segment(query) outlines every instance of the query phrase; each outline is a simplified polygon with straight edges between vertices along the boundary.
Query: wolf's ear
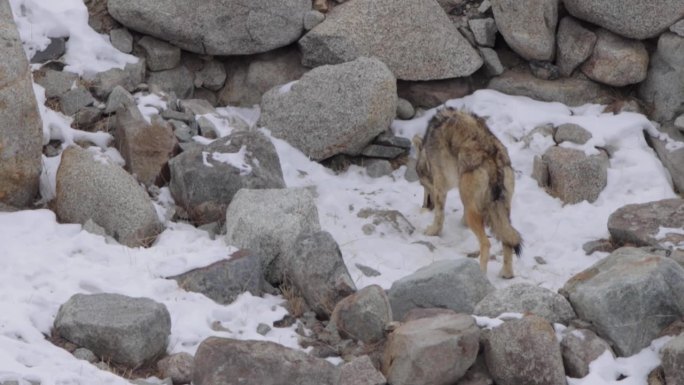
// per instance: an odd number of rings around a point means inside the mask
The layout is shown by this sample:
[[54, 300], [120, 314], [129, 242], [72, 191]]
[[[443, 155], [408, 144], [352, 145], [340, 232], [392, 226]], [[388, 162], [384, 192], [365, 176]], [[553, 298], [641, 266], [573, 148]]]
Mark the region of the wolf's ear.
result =
[[413, 146], [416, 148], [417, 152], [421, 152], [423, 143], [422, 138], [421, 138], [417, 135], [415, 135], [412, 139]]

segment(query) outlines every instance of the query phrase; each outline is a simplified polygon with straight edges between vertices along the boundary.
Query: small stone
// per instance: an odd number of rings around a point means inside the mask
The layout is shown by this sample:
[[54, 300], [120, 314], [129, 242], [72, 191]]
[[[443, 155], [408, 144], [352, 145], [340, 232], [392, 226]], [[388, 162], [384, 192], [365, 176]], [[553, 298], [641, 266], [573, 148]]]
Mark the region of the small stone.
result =
[[119, 28], [117, 29], [112, 29], [110, 32], [110, 40], [113, 46], [120, 51], [124, 53], [131, 53], [133, 49], [133, 38], [131, 34], [127, 29], [123, 28]]
[[590, 241], [584, 244], [582, 247], [586, 255], [590, 255], [596, 252], [613, 252], [614, 248], [613, 244], [609, 240], [603, 239], [598, 240]]
[[504, 72], [504, 68], [500, 60], [498, 55], [494, 49], [485, 47], [481, 47], [479, 50], [484, 62], [485, 69], [488, 76], [492, 77], [500, 75]]
[[267, 335], [272, 329], [271, 328], [269, 325], [262, 323], [260, 323], [257, 327], [257, 333], [263, 336]]
[[684, 114], [676, 118], [674, 122], [674, 125], [681, 130], [684, 129]]
[[684, 19], [683, 19], [670, 26], [670, 31], [682, 37], [684, 37]]
[[365, 224], [362, 226], [362, 230], [365, 235], [370, 235], [374, 233], [375, 231], [375, 226], [372, 224]]
[[316, 26], [321, 23], [325, 20], [325, 15], [321, 12], [317, 10], [311, 10], [304, 15], [304, 28], [308, 31], [312, 29]]
[[547, 261], [541, 256], [535, 256], [534, 259], [537, 264], [543, 265], [547, 264]]
[[474, 35], [475, 40], [478, 45], [488, 47], [493, 47], [495, 43], [497, 28], [496, 24], [493, 18], [486, 18], [484, 19], [472, 19], [468, 21], [469, 26]]
[[374, 277], [379, 276], [382, 274], [380, 272], [370, 267], [360, 264], [359, 265], [358, 263], [354, 265], [367, 277]]
[[408, 120], [412, 119], [415, 115], [415, 110], [411, 103], [407, 100], [402, 98], [398, 98], [397, 109], [397, 118], [404, 120]]
[[374, 158], [388, 159], [392, 159], [396, 158], [404, 153], [405, 149], [400, 148], [392, 146], [388, 146], [372, 144], [362, 149], [361, 155]]
[[62, 112], [66, 115], [71, 116], [77, 113], [81, 108], [92, 105], [94, 104], [95, 100], [88, 90], [82, 86], [78, 86], [78, 87], [70, 90], [59, 96], [60, 104]]
[[88, 362], [93, 363], [97, 362], [98, 360], [97, 356], [90, 350], [85, 348], [77, 348], [73, 353], [74, 357], [80, 360], [84, 360]]
[[378, 178], [389, 175], [393, 172], [391, 163], [387, 160], [383, 159], [370, 159], [365, 162], [366, 166], [366, 171], [368, 175], [373, 178]]
[[581, 126], [574, 124], [563, 124], [558, 127], [554, 135], [554, 140], [558, 143], [565, 142], [565, 141], [574, 143], [579, 144], [584, 144], [592, 138], [592, 134]]

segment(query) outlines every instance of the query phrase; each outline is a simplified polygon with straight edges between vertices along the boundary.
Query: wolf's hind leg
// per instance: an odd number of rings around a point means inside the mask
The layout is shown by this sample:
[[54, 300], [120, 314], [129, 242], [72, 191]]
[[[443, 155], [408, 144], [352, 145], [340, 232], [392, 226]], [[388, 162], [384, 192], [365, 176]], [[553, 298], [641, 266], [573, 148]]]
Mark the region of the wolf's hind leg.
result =
[[434, 217], [433, 222], [425, 231], [425, 235], [432, 236], [436, 236], [440, 234], [442, 230], [444, 219], [445, 199], [446, 201], [447, 191], [433, 191], [428, 195], [432, 198], [434, 206]]
[[511, 247], [504, 244], [503, 247], [503, 266], [500, 272], [499, 276], [506, 279], [509, 279], [514, 277], [512, 262], [512, 254], [513, 250]]
[[484, 223], [484, 219], [477, 209], [472, 207], [467, 207], [466, 210], [465, 216], [468, 226], [478, 239], [480, 247], [480, 251], [479, 258], [481, 271], [486, 275], [487, 269], [487, 265], [489, 258], [490, 246], [490, 242], [486, 235]]

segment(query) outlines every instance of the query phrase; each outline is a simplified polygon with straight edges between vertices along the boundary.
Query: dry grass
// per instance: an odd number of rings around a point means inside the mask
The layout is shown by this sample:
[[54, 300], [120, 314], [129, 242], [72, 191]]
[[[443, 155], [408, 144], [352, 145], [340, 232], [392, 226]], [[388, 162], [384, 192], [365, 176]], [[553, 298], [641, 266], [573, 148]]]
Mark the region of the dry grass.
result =
[[289, 279], [287, 279], [281, 284], [280, 289], [282, 294], [286, 301], [285, 307], [292, 316], [296, 318], [300, 318], [307, 310], [307, 306], [306, 303], [295, 287], [291, 283]]

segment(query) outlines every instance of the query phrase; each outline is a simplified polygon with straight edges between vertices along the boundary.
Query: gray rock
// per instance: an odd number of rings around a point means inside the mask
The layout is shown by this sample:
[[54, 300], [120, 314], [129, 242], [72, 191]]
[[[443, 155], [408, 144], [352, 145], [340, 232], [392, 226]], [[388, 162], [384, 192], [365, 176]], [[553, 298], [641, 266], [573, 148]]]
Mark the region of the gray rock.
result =
[[492, 7], [495, 20], [499, 31], [507, 43], [514, 51], [527, 60], [535, 60], [548, 61], [553, 60], [555, 52], [555, 32], [558, 21], [558, 0], [492, 0]]
[[390, 175], [393, 170], [391, 163], [385, 159], [370, 159], [363, 161], [366, 168], [367, 175], [373, 178], [378, 178]]
[[50, 38], [50, 42], [46, 48], [40, 51], [35, 52], [33, 56], [30, 61], [32, 64], [39, 63], [44, 63], [52, 60], [56, 60], [63, 56], [66, 51], [66, 43], [65, 38]]
[[592, 138], [592, 134], [588, 131], [579, 125], [567, 123], [569, 124], [563, 124], [557, 127], [554, 135], [554, 139], [556, 143], [569, 142], [580, 144], [584, 144]]
[[624, 38], [604, 29], [600, 29], [595, 32], [597, 39], [592, 54], [581, 66], [582, 72], [590, 78], [598, 82], [618, 87], [641, 82], [646, 78], [649, 60], [649, 56], [643, 43], [639, 41]]
[[562, 335], [561, 346], [561, 352], [566, 373], [569, 377], [578, 378], [583, 378], [589, 374], [589, 364], [607, 351], [614, 355], [610, 346], [607, 342], [596, 335], [593, 331], [586, 329], [577, 329], [571, 328], [565, 330]]
[[174, 134], [178, 141], [182, 143], [187, 142], [191, 142], [193, 137], [199, 134], [198, 129], [196, 128], [192, 128], [185, 123], [181, 121], [175, 120], [169, 120], [169, 122], [173, 128]]
[[156, 93], [160, 91], [166, 93], [174, 93], [178, 98], [185, 99], [192, 97], [194, 89], [194, 76], [185, 66], [181, 65], [172, 69], [156, 72], [151, 72], [148, 74], [147, 81], [152, 91]]
[[120, 86], [116, 86], [108, 96], [106, 106], [104, 112], [110, 114], [116, 112], [117, 110], [125, 105], [134, 106], [136, 105], [136, 101], [132, 94]]
[[237, 383], [267, 385], [293, 384], [304, 385], [336, 385], [337, 368], [325, 360], [314, 357], [304, 352], [287, 348], [277, 343], [257, 341], [246, 341], [215, 337], [209, 337], [201, 343], [195, 356], [195, 367], [192, 383], [196, 385], [237, 384]]
[[[649, 143], [655, 151], [663, 165], [668, 171], [672, 179], [675, 190], [680, 193], [684, 193], [684, 146], [672, 148], [668, 141], [662, 140], [653, 136], [652, 134], [648, 134]], [[671, 123], [666, 123], [660, 126], [660, 131], [669, 135], [670, 139], [674, 140], [676, 144], [684, 144], [684, 129], [680, 129], [676, 127]]]
[[367, 218], [371, 219], [374, 226], [389, 228], [398, 233], [402, 234], [411, 235], [415, 231], [415, 227], [411, 223], [399, 210], [384, 210], [365, 208], [358, 212], [357, 217], [362, 218]]
[[478, 353], [480, 332], [471, 316], [463, 314], [443, 314], [419, 319], [406, 322], [389, 335], [383, 358], [383, 371], [386, 375], [388, 382], [394, 385], [429, 384], [453, 384], [464, 375], [469, 367], [474, 363]]
[[573, 18], [568, 16], [561, 19], [558, 27], [557, 38], [557, 59], [556, 61], [563, 76], [570, 76], [577, 67], [590, 57], [594, 49], [597, 38], [595, 33], [585, 28], [577, 21]]
[[162, 359], [157, 363], [157, 367], [160, 373], [163, 378], [170, 378], [173, 384], [189, 384], [192, 379], [192, 374], [194, 367], [194, 357], [187, 353], [183, 352], [170, 355]]
[[328, 64], [336, 64], [351, 61], [363, 56], [376, 57], [385, 63], [399, 80], [429, 80], [468, 76], [476, 71], [482, 64], [482, 59], [458, 31], [456, 27], [434, 1], [402, 0], [379, 2], [372, 0], [356, 0], [334, 8], [327, 15], [326, 19], [300, 39], [298, 43], [303, 54], [303, 64], [312, 67]]
[[382, 274], [381, 273], [374, 269], [370, 267], [358, 263], [354, 265], [361, 271], [363, 275], [367, 277], [372, 277], [379, 276]]
[[396, 81], [387, 67], [377, 59], [360, 58], [352, 62], [331, 66], [319, 67], [307, 73], [297, 82], [289, 86], [274, 88], [263, 96], [261, 107], [260, 126], [269, 128], [274, 135], [285, 140], [314, 160], [322, 160], [340, 153], [356, 155], [376, 136], [388, 128], [396, 113], [397, 98], [396, 93]]
[[[217, 140], [206, 146], [189, 149], [169, 161], [171, 177], [169, 187], [176, 204], [185, 209], [194, 223], [203, 224], [223, 219], [228, 205], [241, 188], [258, 189], [281, 188], [285, 187], [280, 161], [274, 146], [263, 134], [256, 132], [235, 132], [228, 136]], [[272, 220], [270, 212], [264, 219]], [[241, 247], [247, 245], [235, 245]]]
[[[76, 146], [72, 146], [64, 150], [56, 179], [56, 195], [53, 208], [61, 222], [83, 224], [90, 219], [104, 229], [119, 242], [130, 247], [135, 247], [151, 244], [161, 230], [161, 225], [150, 198], [133, 177], [120, 167], [95, 159], [91, 153]], [[107, 202], [107, 209], [103, 211], [103, 202]]]
[[71, 89], [72, 89], [79, 79], [78, 75], [68, 72], [58, 71], [48, 68], [42, 68], [34, 72], [33, 78], [35, 82], [45, 88], [45, 97], [50, 98], [57, 97]]
[[416, 182], [420, 179], [419, 178], [416, 171], [416, 159], [414, 158], [409, 158], [409, 160], [406, 166], [406, 170], [404, 174], [404, 178], [409, 182]]
[[[406, 153], [406, 149], [401, 148], [397, 147], [377, 144], [370, 144], [361, 151], [361, 155], [368, 157], [374, 158], [389, 159], [394, 159], [403, 154]], [[391, 164], [390, 166], [390, 173], [391, 171]]]
[[255, 296], [260, 296], [269, 291], [269, 285], [265, 282], [261, 262], [261, 257], [248, 251], [241, 250], [232, 254], [229, 259], [219, 261], [207, 266], [195, 269], [170, 278], [176, 280], [181, 288], [188, 291], [201, 293], [220, 304], [227, 305], [231, 303], [242, 293], [249, 292]]
[[195, 121], [194, 113], [193, 115], [191, 112], [183, 112], [177, 111], [170, 109], [166, 109], [161, 112], [161, 118], [168, 120], [176, 120], [181, 121], [187, 124], [193, 124]]
[[[595, 201], [607, 184], [607, 170], [609, 161], [604, 152], [598, 155], [586, 156], [584, 151], [555, 146], [548, 149], [541, 159], [542, 165], [548, 172], [548, 192], [566, 203], [574, 204], [586, 200], [591, 203]], [[543, 184], [543, 179], [537, 181]]]
[[[667, 247], [667, 244], [678, 244], [684, 242], [684, 234], [680, 234], [684, 227], [684, 199], [675, 198], [646, 203], [626, 205], [613, 212], [608, 219], [608, 228], [614, 244], [621, 245], [648, 246], [656, 246]], [[678, 230], [669, 232], [665, 231], [664, 234], [659, 234], [661, 228], [673, 228]]]
[[546, 61], [541, 61], [532, 60], [528, 64], [530, 71], [532, 75], [538, 78], [546, 80], [554, 80], [560, 78], [560, 71], [558, 67], [550, 62]]
[[602, 103], [610, 100], [610, 94], [607, 89], [592, 81], [580, 78], [565, 78], [554, 80], [547, 80], [539, 79], [526, 72], [515, 70], [507, 70], [500, 76], [491, 79], [487, 87], [506, 94], [515, 95], [527, 96], [534, 99], [544, 101], [555, 101], [563, 103], [569, 106], [579, 106], [588, 103]]
[[[212, 0], [199, 3], [190, 3], [183, 0], [166, 1], [160, 13], [159, 4], [129, 0], [108, 0], [108, 11], [118, 21], [129, 28], [168, 41], [178, 47], [194, 53], [214, 55], [247, 55], [267, 51], [288, 45], [298, 39], [303, 31], [303, 15], [311, 9], [311, 0], [267, 0], [256, 3], [245, 3], [237, 0], [225, 1]], [[177, 20], [192, 20], [192, 22], [178, 23]]]
[[307, 32], [312, 29], [321, 23], [325, 20], [325, 14], [316, 10], [311, 10], [304, 15], [304, 28]]
[[679, 0], [662, 0], [655, 6], [651, 3], [638, 0], [629, 0], [618, 2], [610, 0], [564, 0], [565, 7], [572, 15], [579, 19], [588, 21], [628, 38], [637, 39], [644, 39], [656, 36], [665, 30], [676, 21], [684, 16], [684, 4]]
[[205, 62], [203, 68], [195, 74], [195, 80], [201, 83], [196, 87], [202, 87], [214, 91], [219, 91], [224, 86], [227, 76], [224, 64], [215, 60], [212, 60]]
[[212, 121], [207, 118], [202, 116], [197, 120], [197, 124], [199, 131], [200, 135], [205, 136], [203, 137], [214, 139], [218, 137], [219, 133], [215, 125]]
[[134, 368], [151, 361], [165, 352], [170, 334], [171, 324], [169, 312], [164, 305], [147, 298], [132, 298], [117, 294], [102, 293], [88, 295], [76, 294], [61, 306], [55, 320], [54, 327], [58, 335], [80, 346], [90, 349], [104, 361], [108, 360]]
[[370, 285], [347, 297], [338, 302], [331, 316], [331, 320], [342, 337], [361, 341], [367, 344], [372, 344], [380, 341], [384, 339], [385, 326], [393, 320], [392, 313], [388, 297], [383, 289], [377, 285]]
[[566, 381], [560, 347], [553, 327], [543, 318], [532, 315], [518, 319], [510, 320], [486, 333], [483, 338], [484, 351], [486, 362], [494, 381], [498, 385], [565, 385]]
[[102, 227], [95, 223], [92, 219], [88, 219], [83, 225], [83, 230], [89, 232], [89, 233], [105, 237], [107, 236], [106, 230]]
[[402, 98], [398, 98], [397, 105], [397, 119], [408, 120], [412, 119], [415, 115], [415, 110], [411, 103], [407, 100]]
[[185, 99], [179, 101], [181, 112], [188, 113], [194, 115], [200, 115], [216, 113], [216, 109], [207, 101], [203, 99]]
[[0, 55], [3, 59], [0, 64], [0, 203], [22, 208], [31, 204], [37, 196], [39, 188], [39, 180], [42, 164], [42, 144], [43, 139], [42, 124], [33, 90], [32, 80], [28, 62], [13, 17], [9, 2], [1, 2], [0, 10]]
[[93, 106], [81, 108], [74, 116], [74, 123], [73, 127], [80, 130], [87, 131], [96, 131], [94, 126], [99, 122], [103, 115], [103, 112], [100, 108]]
[[262, 323], [260, 323], [257, 327], [257, 333], [264, 336], [266, 335], [272, 330], [270, 326], [266, 324]]
[[482, 19], [472, 19], [468, 20], [469, 29], [470, 28], [474, 35], [475, 40], [478, 45], [486, 47], [493, 47], [495, 43], [496, 38], [496, 34], [498, 31], [496, 23], [493, 18], [486, 18]]
[[673, 125], [680, 131], [684, 131], [684, 114], [682, 114], [675, 119]]
[[125, 28], [117, 28], [113, 29], [109, 32], [110, 40], [113, 46], [120, 51], [126, 53], [131, 53], [133, 50], [133, 38], [130, 32]]
[[219, 104], [225, 105], [251, 107], [261, 102], [262, 95], [272, 88], [298, 79], [309, 70], [301, 64], [301, 53], [295, 48], [285, 48], [274, 51], [249, 57], [229, 58], [226, 63], [227, 76], [224, 87], [219, 94]]
[[488, 294], [494, 290], [493, 286], [481, 272], [478, 263], [469, 259], [437, 261], [393, 283], [388, 293], [392, 309], [392, 313], [395, 320], [401, 320], [410, 309], [417, 308], [445, 308], [469, 314], [473, 312], [476, 305]]
[[410, 139], [403, 137], [394, 135], [391, 131], [385, 131], [376, 137], [373, 143], [380, 145], [396, 147], [401, 149], [410, 150], [412, 145]]
[[99, 361], [96, 355], [91, 350], [84, 348], [77, 348], [73, 353], [74, 357], [80, 360], [83, 360], [92, 363], [98, 362]]
[[336, 383], [338, 385], [371, 385], [386, 384], [387, 381], [381, 372], [378, 371], [374, 366], [369, 356], [365, 355], [363, 356], [354, 358], [353, 360], [344, 364], [339, 367], [339, 377]]
[[[307, 189], [266, 189], [258, 190], [242, 189], [236, 193], [230, 204], [226, 213], [226, 244], [252, 250], [263, 257], [262, 266], [267, 270], [272, 262], [292, 248], [297, 237], [302, 233], [310, 233], [320, 231], [318, 213], [313, 197]], [[267, 273], [267, 279], [270, 283], [277, 284], [281, 278], [277, 272]]]
[[684, 110], [684, 37], [671, 33], [665, 33], [659, 38], [656, 52], [652, 54], [646, 79], [640, 86], [639, 95], [643, 100], [653, 106], [652, 118], [661, 122], [668, 121], [672, 119]]
[[121, 86], [129, 92], [133, 92], [139, 84], [145, 80], [146, 72], [146, 68], [144, 60], [140, 60], [136, 63], [127, 63], [124, 69], [114, 68], [104, 72], [97, 73], [94, 78], [90, 81], [90, 89], [94, 95], [101, 99], [106, 99], [116, 86]]
[[506, 288], [499, 289], [489, 294], [485, 297], [475, 306], [474, 314], [495, 318], [504, 313], [508, 312], [528, 314], [529, 313], [534, 314], [545, 319], [552, 324], [559, 323], [567, 325], [570, 321], [576, 317], [575, 313], [568, 301], [561, 295], [550, 290], [541, 287], [523, 283], [514, 284]]
[[416, 107], [428, 109], [436, 107], [451, 99], [460, 98], [470, 94], [475, 90], [471, 77], [463, 77], [450, 79], [429, 81], [397, 81], [397, 91], [400, 97], [407, 100]]
[[145, 59], [147, 67], [150, 71], [160, 71], [173, 69], [180, 64], [181, 54], [181, 49], [164, 41], [155, 38], [151, 36], [145, 36], [136, 43], [141, 49]]
[[494, 49], [484, 47], [478, 49], [483, 59], [486, 72], [488, 76], [492, 77], [501, 75], [504, 71], [504, 68], [500, 60], [498, 55]]
[[684, 37], [684, 19], [681, 20], [675, 23], [670, 26], [669, 30], [682, 37]]
[[[158, 184], [163, 185], [165, 181], [164, 170], [175, 151], [178, 143], [174, 134], [172, 126], [161, 119], [153, 119], [151, 124], [144, 119], [135, 103], [125, 104], [117, 109], [114, 135], [116, 140], [116, 146], [126, 162], [125, 169], [131, 173], [137, 180], [147, 186]], [[117, 95], [114, 90], [110, 95]], [[122, 88], [120, 92], [126, 92]]]
[[276, 267], [279, 271], [282, 281], [296, 289], [309, 306], [319, 317], [329, 318], [339, 301], [356, 291], [356, 287], [343, 260], [341, 252], [337, 243], [329, 233], [322, 231], [318, 232], [303, 232], [295, 239], [293, 243], [275, 262]]
[[603, 239], [599, 239], [601, 240], [597, 240], [586, 242], [582, 247], [586, 255], [590, 255], [596, 252], [610, 252], [614, 251], [615, 247], [609, 240]]
[[618, 354], [622, 356], [630, 356], [649, 345], [662, 329], [684, 315], [684, 268], [671, 259], [653, 254], [641, 249], [629, 248], [621, 248], [569, 280], [560, 291], [568, 299], [580, 318], [591, 323], [598, 335], [609, 340]]
[[66, 115], [71, 116], [77, 113], [81, 108], [95, 104], [95, 100], [88, 90], [80, 84], [77, 87], [69, 90], [59, 96], [60, 107], [62, 112]]
[[679, 384], [684, 382], [684, 335], [679, 335], [667, 343], [662, 350], [662, 366], [665, 376], [665, 380], [667, 384]]

